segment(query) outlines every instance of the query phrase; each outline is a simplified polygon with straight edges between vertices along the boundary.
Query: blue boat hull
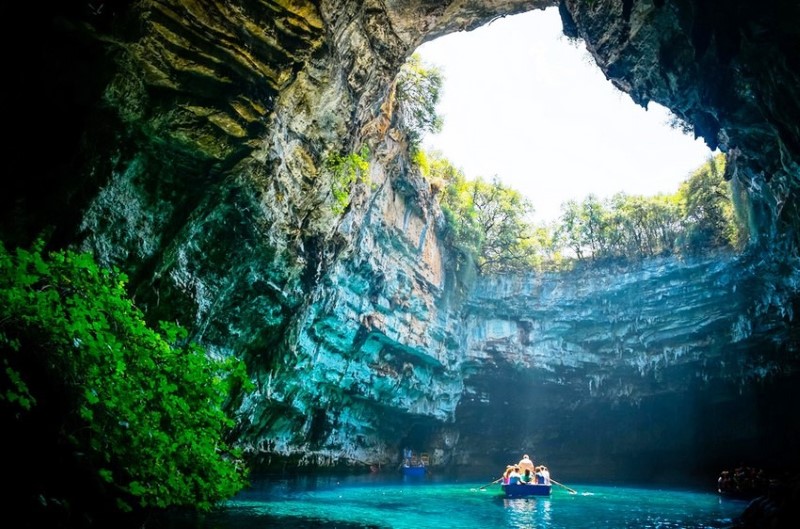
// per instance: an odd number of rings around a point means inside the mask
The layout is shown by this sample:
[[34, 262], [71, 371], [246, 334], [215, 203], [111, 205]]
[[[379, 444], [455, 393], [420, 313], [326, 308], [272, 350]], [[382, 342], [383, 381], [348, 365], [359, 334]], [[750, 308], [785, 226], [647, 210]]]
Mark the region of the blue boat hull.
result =
[[542, 484], [510, 484], [508, 485], [502, 485], [503, 493], [504, 491], [506, 497], [513, 498], [536, 496], [549, 496], [551, 492], [551, 486]]
[[403, 466], [403, 474], [406, 476], [424, 476], [426, 471], [425, 466], [416, 466], [412, 467], [408, 466]]

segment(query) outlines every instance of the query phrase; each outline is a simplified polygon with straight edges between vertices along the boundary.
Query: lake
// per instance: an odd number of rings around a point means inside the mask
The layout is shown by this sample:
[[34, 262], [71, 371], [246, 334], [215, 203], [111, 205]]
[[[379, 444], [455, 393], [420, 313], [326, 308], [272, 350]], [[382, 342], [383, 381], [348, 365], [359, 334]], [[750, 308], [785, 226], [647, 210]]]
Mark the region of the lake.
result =
[[446, 529], [580, 529], [585, 528], [690, 529], [727, 527], [746, 508], [746, 502], [719, 498], [713, 491], [699, 491], [572, 483], [567, 484], [576, 494], [554, 484], [552, 496], [527, 499], [504, 499], [500, 486], [478, 481], [458, 481], [430, 478], [371, 476], [331, 477], [258, 480], [227, 504], [224, 510], [190, 520], [175, 520], [172, 529], [262, 529], [271, 527], [356, 529], [362, 528], [413, 529], [427, 528]]

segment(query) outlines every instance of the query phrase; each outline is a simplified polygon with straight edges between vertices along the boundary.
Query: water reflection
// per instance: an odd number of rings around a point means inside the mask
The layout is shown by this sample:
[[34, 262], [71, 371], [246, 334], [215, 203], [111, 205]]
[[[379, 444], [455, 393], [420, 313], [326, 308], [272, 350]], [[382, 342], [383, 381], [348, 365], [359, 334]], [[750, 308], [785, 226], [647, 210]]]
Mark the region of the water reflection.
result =
[[544, 528], [550, 526], [551, 520], [551, 498], [515, 498], [511, 499], [505, 498], [503, 501], [505, 516], [505, 527], [517, 529], [528, 529], [536, 527]]

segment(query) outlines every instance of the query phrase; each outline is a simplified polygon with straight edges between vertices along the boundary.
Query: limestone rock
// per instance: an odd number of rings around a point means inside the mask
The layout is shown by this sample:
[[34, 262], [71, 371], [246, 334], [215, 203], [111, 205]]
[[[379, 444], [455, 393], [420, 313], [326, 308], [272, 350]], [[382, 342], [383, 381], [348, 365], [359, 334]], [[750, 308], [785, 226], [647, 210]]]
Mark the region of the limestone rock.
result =
[[[246, 357], [257, 387], [240, 408], [239, 440], [257, 464], [393, 463], [403, 443], [429, 449], [439, 463], [502, 464], [524, 449], [600, 472], [626, 464], [629, 471], [662, 470], [636, 463], [711, 445], [736, 456], [766, 447], [777, 462], [789, 457], [799, 416], [780, 402], [796, 399], [797, 350], [800, 121], [799, 4], [790, 0], [713, 2], [709, 0], [363, 0], [145, 0], [47, 5], [18, 2], [3, 8], [5, 20], [33, 20], [28, 47], [4, 35], [12, 79], [4, 84], [4, 99], [12, 104], [14, 134], [5, 154], [11, 189], [0, 197], [0, 237], [9, 245], [26, 244], [44, 232], [53, 246], [68, 244], [92, 251], [104, 265], [118, 265], [130, 275], [136, 301], [152, 317], [179, 321], [213, 354]], [[666, 260], [633, 269], [587, 271], [565, 276], [472, 279], [456, 262], [441, 238], [442, 217], [431, 190], [410, 163], [404, 137], [392, 130], [390, 94], [399, 65], [423, 42], [452, 31], [470, 30], [497, 17], [558, 4], [568, 34], [582, 38], [607, 77], [642, 106], [654, 100], [668, 107], [711, 146], [729, 153], [729, 175], [747, 189], [751, 225], [758, 236], [749, 255], [683, 263]], [[369, 180], [353, 185], [347, 210], [336, 212], [327, 160], [359, 151], [369, 147]], [[700, 469], [715, 457], [699, 454], [686, 463]], [[45, 154], [32, 160], [28, 153], [34, 141]]]

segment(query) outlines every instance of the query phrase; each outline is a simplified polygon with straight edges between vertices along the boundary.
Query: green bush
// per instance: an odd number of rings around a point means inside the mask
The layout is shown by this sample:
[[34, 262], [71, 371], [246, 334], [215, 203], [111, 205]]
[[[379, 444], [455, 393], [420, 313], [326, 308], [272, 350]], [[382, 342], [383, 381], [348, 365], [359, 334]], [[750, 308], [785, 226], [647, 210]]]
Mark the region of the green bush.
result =
[[352, 187], [357, 183], [369, 183], [369, 148], [364, 145], [360, 152], [343, 155], [334, 152], [325, 159], [325, 168], [331, 175], [331, 190], [334, 200], [332, 208], [333, 212], [338, 215], [344, 212], [350, 204]]
[[157, 332], [146, 325], [143, 315], [126, 295], [124, 274], [100, 268], [90, 255], [63, 251], [43, 255], [41, 243], [30, 251], [18, 249], [13, 255], [0, 243], [0, 351], [4, 368], [0, 374], [0, 416], [5, 437], [15, 456], [26, 461], [24, 470], [3, 476], [14, 485], [19, 509], [32, 506], [73, 519], [117, 512], [155, 510], [178, 506], [207, 510], [240, 490], [246, 484], [246, 470], [237, 453], [223, 439], [234, 423], [224, 410], [234, 387], [241, 388], [246, 380], [244, 366], [236, 360], [212, 360], [197, 346], [188, 342], [185, 329], [163, 322]]

